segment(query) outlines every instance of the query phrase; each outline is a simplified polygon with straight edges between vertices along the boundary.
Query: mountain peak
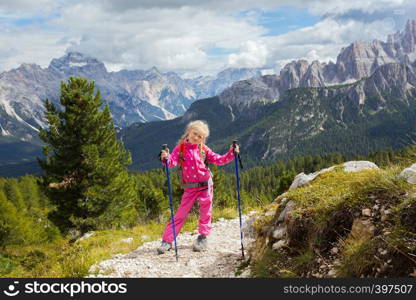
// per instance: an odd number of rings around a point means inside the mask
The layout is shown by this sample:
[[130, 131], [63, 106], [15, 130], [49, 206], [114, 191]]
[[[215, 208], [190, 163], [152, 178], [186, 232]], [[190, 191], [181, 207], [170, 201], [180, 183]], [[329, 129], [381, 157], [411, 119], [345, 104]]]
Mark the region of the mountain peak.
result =
[[156, 68], [158, 67], [154, 66], [147, 71], [148, 73], [161, 74], [161, 72]]
[[33, 63], [22, 63], [18, 68], [18, 70], [28, 70], [39, 69], [42, 68], [38, 65]]
[[247, 78], [261, 76], [261, 73], [259, 69], [253, 68], [227, 68], [217, 74], [217, 78], [219, 78], [223, 80], [228, 78], [229, 79], [237, 79], [243, 77]]
[[70, 51], [63, 56], [57, 59], [53, 59], [50, 64], [48, 68], [55, 69], [65, 72], [73, 71], [75, 69], [92, 69], [106, 72], [106, 68], [102, 62], [95, 58], [79, 52], [74, 51]]

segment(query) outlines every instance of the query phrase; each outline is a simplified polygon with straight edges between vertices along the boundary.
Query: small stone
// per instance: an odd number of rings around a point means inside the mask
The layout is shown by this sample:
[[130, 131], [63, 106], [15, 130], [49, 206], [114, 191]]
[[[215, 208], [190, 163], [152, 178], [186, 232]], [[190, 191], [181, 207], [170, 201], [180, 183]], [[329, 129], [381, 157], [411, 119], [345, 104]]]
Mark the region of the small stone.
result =
[[330, 277], [335, 277], [336, 276], [336, 272], [335, 269], [332, 269], [326, 274]]
[[251, 272], [250, 269], [247, 269], [241, 273], [240, 276], [240, 277], [244, 277], [247, 278], [251, 276]]
[[273, 238], [277, 239], [277, 240], [281, 239], [285, 236], [286, 232], [286, 227], [280, 226], [282, 227], [279, 227], [275, 230], [273, 232]]
[[367, 208], [366, 208], [362, 210], [362, 215], [365, 216], [370, 217], [371, 215], [371, 209]]
[[87, 232], [89, 233], [85, 233], [80, 239], [79, 237], [79, 241], [86, 239], [94, 235], [96, 233], [94, 232]]
[[374, 205], [373, 208], [373, 210], [378, 210], [379, 208], [379, 206], [378, 205]]
[[133, 242], [133, 238], [129, 237], [131, 238], [126, 238], [121, 240], [121, 242], [128, 243], [129, 243]]
[[279, 241], [273, 244], [272, 247], [273, 250], [278, 250], [286, 245], [286, 241], [284, 240], [279, 240]]
[[266, 215], [266, 217], [275, 215], [276, 211], [274, 210], [271, 210], [267, 211], [264, 215], [265, 217]]
[[341, 261], [339, 259], [335, 259], [333, 262], [333, 265], [336, 266], [340, 266], [341, 265]]
[[350, 234], [351, 236], [358, 237], [363, 240], [370, 240], [374, 235], [375, 227], [370, 220], [371, 219], [366, 219], [362, 218], [364, 219], [355, 219], [353, 222], [352, 228]]
[[331, 253], [335, 255], [336, 254], [340, 251], [339, 250], [337, 247], [333, 247], [330, 251]]
[[386, 255], [388, 252], [386, 249], [382, 250], [384, 249], [379, 249], [379, 253], [382, 255]]

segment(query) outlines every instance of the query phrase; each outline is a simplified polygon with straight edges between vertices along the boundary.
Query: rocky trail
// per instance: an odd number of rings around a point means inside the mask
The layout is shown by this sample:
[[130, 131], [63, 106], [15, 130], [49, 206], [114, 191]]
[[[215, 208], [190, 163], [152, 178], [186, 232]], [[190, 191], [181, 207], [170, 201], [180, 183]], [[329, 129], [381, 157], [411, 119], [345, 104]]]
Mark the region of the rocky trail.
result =
[[[214, 222], [212, 231], [208, 238], [208, 247], [207, 251], [201, 252], [193, 252], [192, 245], [198, 235], [197, 231], [181, 233], [177, 238], [178, 252], [179, 259], [176, 263], [175, 250], [173, 249], [161, 255], [156, 254], [156, 249], [160, 244], [160, 240], [145, 243], [134, 251], [127, 254], [116, 254], [111, 259], [103, 261], [98, 264], [91, 267], [89, 277], [106, 277], [159, 278], [166, 277], [171, 278], [175, 277], [218, 278], [227, 278], [236, 277], [237, 267], [242, 263], [242, 259], [240, 238], [239, 219], [226, 220], [221, 218], [215, 224]], [[249, 246], [253, 239], [246, 237], [245, 236], [244, 241], [245, 251]], [[249, 272], [243, 272], [239, 277], [247, 277]]]

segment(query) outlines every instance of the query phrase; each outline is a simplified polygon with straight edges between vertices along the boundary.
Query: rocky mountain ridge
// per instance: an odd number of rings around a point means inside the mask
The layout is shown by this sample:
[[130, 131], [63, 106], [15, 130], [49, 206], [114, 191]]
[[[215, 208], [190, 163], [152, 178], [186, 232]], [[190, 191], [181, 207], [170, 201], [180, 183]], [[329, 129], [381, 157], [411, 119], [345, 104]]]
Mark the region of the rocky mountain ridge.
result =
[[381, 66], [389, 63], [412, 62], [416, 60], [416, 20], [408, 20], [404, 30], [388, 36], [386, 41], [373, 40], [372, 42], [357, 41], [346, 47], [341, 50], [337, 58], [336, 62], [322, 63], [316, 60], [310, 63], [305, 60], [292, 61], [281, 70], [279, 75], [268, 75], [258, 78], [254, 78], [234, 83], [231, 87], [226, 89], [219, 95], [221, 103], [232, 104], [237, 104], [247, 106], [258, 101], [270, 103], [275, 102], [280, 100], [283, 93], [289, 89], [301, 87], [320, 87], [351, 83], [370, 76], [375, 70]]
[[295, 88], [286, 91], [278, 102], [262, 104], [257, 102], [251, 104], [250, 109], [243, 109], [237, 104], [222, 104], [220, 97], [216, 97], [195, 101], [183, 116], [173, 120], [132, 125], [120, 133], [128, 149], [132, 152], [134, 164], [132, 168], [141, 170], [157, 167], [157, 161], [151, 159], [152, 151], [160, 147], [161, 142], [175, 145], [184, 128], [189, 121], [199, 119], [206, 120], [210, 125], [211, 135], [208, 142], [214, 151], [225, 152], [231, 140], [238, 139], [244, 150], [244, 156], [249, 160], [259, 160], [255, 163], [269, 160], [291, 158], [297, 155], [320, 154], [327, 152], [337, 152], [349, 155], [364, 155], [388, 147], [398, 148], [406, 145], [405, 137], [411, 135], [415, 129], [413, 124], [416, 119], [416, 62], [390, 63], [377, 68], [371, 76], [350, 84], [328, 87]]
[[109, 104], [116, 125], [120, 127], [126, 126], [134, 122], [143, 122], [172, 119], [183, 114], [194, 100], [200, 97], [213, 96], [235, 81], [259, 75], [259, 71], [255, 69], [226, 69], [215, 77], [191, 80], [182, 78], [174, 72], [162, 73], [155, 67], [148, 70], [123, 70], [116, 72], [108, 72], [104, 64], [95, 58], [76, 52], [70, 52], [60, 58], [53, 59], [47, 68], [43, 68], [35, 64], [23, 64], [18, 68], [0, 74], [0, 140], [11, 140], [30, 141], [36, 136], [37, 128], [46, 126], [43, 116], [43, 100], [47, 98], [58, 104], [61, 81], [65, 81], [71, 76], [79, 76], [94, 80], [101, 93], [103, 102]]

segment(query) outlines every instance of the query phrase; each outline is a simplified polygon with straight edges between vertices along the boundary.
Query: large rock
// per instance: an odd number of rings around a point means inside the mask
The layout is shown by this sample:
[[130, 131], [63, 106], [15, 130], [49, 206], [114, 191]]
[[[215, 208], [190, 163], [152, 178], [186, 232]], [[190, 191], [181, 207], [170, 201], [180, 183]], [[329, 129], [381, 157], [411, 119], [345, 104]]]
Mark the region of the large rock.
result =
[[294, 208], [296, 204], [297, 203], [291, 200], [286, 204], [286, 205], [282, 212], [280, 214], [277, 221], [279, 223], [284, 222], [287, 216]]
[[362, 170], [373, 169], [379, 169], [379, 167], [375, 164], [373, 162], [367, 161], [350, 161], [343, 164], [344, 170], [344, 171], [349, 172], [358, 172]]
[[416, 182], [416, 163], [410, 166], [410, 167], [403, 169], [399, 176], [405, 179], [408, 183], [415, 184]]
[[244, 237], [251, 238], [256, 238], [256, 231], [254, 228], [254, 224], [257, 218], [256, 216], [244, 216], [243, 222], [242, 225], [242, 229], [244, 236]]
[[326, 172], [330, 171], [335, 168], [334, 167], [333, 165], [332, 167], [326, 168], [316, 172], [309, 174], [304, 174], [303, 172], [297, 175], [289, 188], [289, 190], [292, 189], [306, 185], [308, 183], [314, 179], [319, 175]]

